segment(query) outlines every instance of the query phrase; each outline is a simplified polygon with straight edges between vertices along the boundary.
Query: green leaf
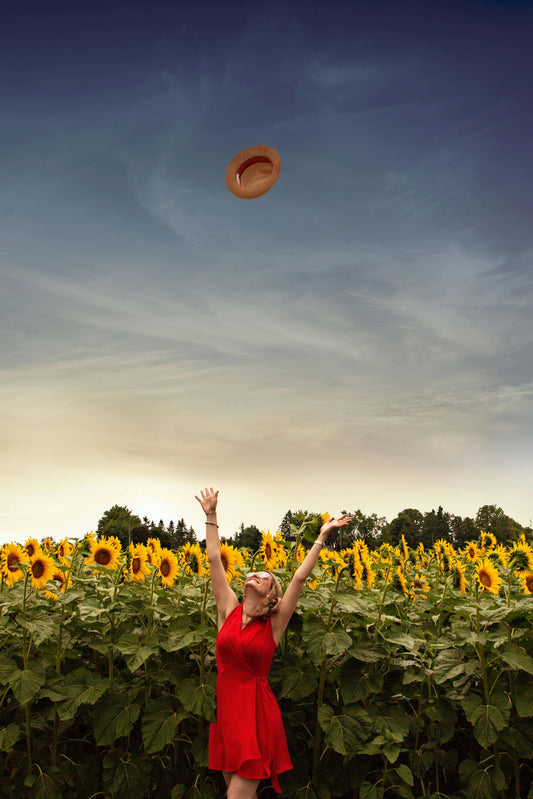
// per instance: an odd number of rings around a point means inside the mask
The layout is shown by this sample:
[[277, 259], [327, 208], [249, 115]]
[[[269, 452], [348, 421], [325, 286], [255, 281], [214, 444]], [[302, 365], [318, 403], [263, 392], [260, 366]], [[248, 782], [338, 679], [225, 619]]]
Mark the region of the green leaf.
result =
[[156, 654], [159, 650], [159, 642], [156, 636], [148, 636], [144, 637], [138, 636], [133, 633], [126, 633], [121, 636], [116, 645], [117, 649], [125, 656], [127, 667], [133, 673], [149, 659], [151, 655]]
[[472, 724], [474, 724], [473, 715], [477, 709], [483, 705], [482, 700], [480, 696], [474, 693], [470, 693], [461, 700], [461, 703], [465, 712], [465, 715], [468, 721]]
[[518, 674], [513, 687], [513, 697], [516, 710], [519, 717], [524, 718], [533, 716], [533, 680], [527, 677], [523, 674]]
[[8, 682], [16, 699], [22, 705], [26, 704], [34, 698], [45, 681], [45, 677], [44, 670], [38, 672], [28, 669], [16, 669], [9, 678]]
[[351, 646], [352, 642], [350, 635], [343, 631], [334, 631], [326, 634], [323, 639], [322, 643], [322, 647], [324, 654], [331, 655], [338, 655], [343, 653]]
[[178, 698], [188, 712], [205, 718], [210, 721], [213, 716], [215, 708], [215, 689], [214, 685], [207, 683], [199, 683], [196, 678], [187, 678], [180, 684], [178, 692]]
[[468, 795], [469, 799], [493, 799], [500, 792], [492, 776], [494, 769], [487, 770], [477, 770], [473, 772], [468, 785]]
[[54, 779], [48, 774], [40, 771], [32, 790], [32, 795], [37, 799], [62, 799], [63, 795], [63, 789], [60, 783]]
[[10, 677], [17, 668], [17, 664], [13, 659], [0, 655], [0, 684], [5, 685], [8, 681]]
[[500, 657], [513, 669], [520, 671], [524, 671], [533, 676], [533, 658], [526, 653], [524, 649], [516, 645], [511, 644], [506, 647], [505, 651], [500, 651]]
[[131, 731], [140, 713], [140, 706], [135, 703], [131, 703], [128, 697], [124, 695], [112, 695], [100, 701], [97, 706], [98, 710], [95, 714], [94, 727], [94, 737], [98, 746], [107, 746], [117, 739], [125, 736]]
[[414, 786], [414, 778], [411, 770], [406, 764], [402, 764], [398, 766], [397, 765], [396, 770], [401, 779], [410, 786]]
[[11, 723], [4, 728], [0, 729], [0, 750], [7, 753], [9, 752], [22, 734], [22, 730], [20, 726], [14, 723]]
[[382, 636], [387, 642], [399, 645], [410, 651], [418, 649], [418, 646], [413, 636], [399, 631], [388, 631], [382, 634]]
[[113, 799], [144, 799], [148, 794], [150, 785], [151, 763], [151, 758], [145, 755], [133, 757], [129, 754], [122, 756], [115, 752], [110, 752], [104, 760], [104, 783]]
[[185, 794], [187, 790], [187, 786], [182, 783], [178, 783], [173, 786], [170, 799], [181, 799]]
[[340, 677], [340, 685], [343, 701], [347, 704], [363, 701], [373, 694], [377, 694], [382, 690], [384, 681], [383, 675], [377, 671], [359, 674], [358, 669], [362, 668], [349, 660], [343, 667]]
[[375, 786], [370, 783], [365, 781], [360, 785], [359, 799], [383, 799], [383, 788], [380, 786]]
[[63, 690], [65, 695], [64, 700], [59, 703], [57, 708], [58, 716], [63, 721], [74, 718], [81, 704], [95, 705], [97, 702], [109, 688], [109, 680], [91, 674], [87, 669], [80, 669], [65, 677], [65, 682]]
[[152, 754], [158, 752], [171, 742], [175, 736], [177, 727], [180, 721], [186, 717], [186, 712], [182, 709], [177, 712], [172, 710], [168, 702], [162, 699], [149, 702], [146, 707], [143, 715], [142, 726], [142, 733], [145, 752]]
[[305, 661], [302, 670], [298, 669], [289, 674], [283, 681], [280, 695], [294, 700], [298, 700], [307, 697], [315, 691], [317, 686], [317, 679], [316, 670], [305, 669]]
[[324, 704], [319, 708], [318, 715], [318, 719], [321, 726], [324, 731], [326, 743], [335, 751], [344, 756], [350, 757], [357, 753], [361, 741], [366, 737], [363, 726], [353, 717], [344, 715], [334, 715], [332, 708]]
[[464, 655], [462, 651], [454, 648], [441, 651], [437, 656], [435, 660], [434, 673], [434, 679], [437, 684], [441, 684], [447, 681], [451, 681], [460, 675], [464, 674], [466, 666], [463, 660]]
[[507, 723], [500, 709], [494, 705], [487, 705], [483, 704], [472, 712], [471, 721], [474, 727], [474, 735], [482, 747], [486, 749], [497, 740], [499, 731], [505, 728]]
[[358, 640], [353, 643], [348, 652], [353, 658], [360, 661], [373, 663], [387, 657], [387, 653], [381, 646]]
[[25, 621], [23, 626], [29, 631], [33, 639], [33, 643], [38, 647], [43, 641], [53, 639], [57, 633], [58, 627], [58, 619], [56, 620], [52, 615], [40, 613], [33, 619]]
[[360, 597], [347, 594], [344, 594], [337, 597], [335, 610], [340, 610], [344, 613], [351, 614], [366, 615], [370, 613], [372, 608], [367, 601]]

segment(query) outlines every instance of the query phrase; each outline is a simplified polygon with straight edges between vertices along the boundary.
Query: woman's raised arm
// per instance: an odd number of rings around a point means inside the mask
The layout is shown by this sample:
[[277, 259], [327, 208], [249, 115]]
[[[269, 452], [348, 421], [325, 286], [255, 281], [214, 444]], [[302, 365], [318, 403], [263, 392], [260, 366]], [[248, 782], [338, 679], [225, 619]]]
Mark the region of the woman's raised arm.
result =
[[206, 549], [209, 562], [212, 589], [218, 611], [219, 628], [224, 622], [227, 616], [239, 602], [237, 596], [228, 584], [224, 567], [222, 563], [220, 541], [218, 531], [217, 514], [218, 492], [211, 487], [200, 492], [201, 496], [195, 497], [200, 503], [206, 515]]
[[318, 560], [321, 548], [323, 547], [332, 531], [348, 524], [353, 520], [349, 515], [345, 514], [337, 519], [330, 519], [323, 524], [316, 540], [309, 550], [304, 560], [294, 574], [290, 583], [280, 603], [276, 612], [271, 619], [274, 640], [277, 644], [284, 632], [297, 605], [298, 600], [306, 580], [310, 575]]

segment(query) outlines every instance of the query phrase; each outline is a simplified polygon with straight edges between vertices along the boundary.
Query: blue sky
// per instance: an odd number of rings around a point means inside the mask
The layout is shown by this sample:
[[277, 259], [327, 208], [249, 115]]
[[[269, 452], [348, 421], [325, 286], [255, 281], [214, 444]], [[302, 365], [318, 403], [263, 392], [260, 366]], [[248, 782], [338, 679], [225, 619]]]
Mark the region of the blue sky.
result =
[[[272, 3], [267, 5], [198, 3], [192, 10], [171, 2], [12, 5], [1, 34], [0, 181], [0, 444], [0, 540], [23, 540], [30, 535], [81, 536], [116, 502], [157, 520], [183, 517], [201, 531], [201, 510], [192, 496], [204, 485], [220, 486], [222, 531], [232, 534], [241, 521], [274, 530], [289, 507], [332, 512], [357, 508], [391, 518], [407, 506], [473, 516], [482, 504], [497, 504], [524, 525], [531, 520], [533, 370], [531, 177], [533, 157], [530, 35], [533, 5], [525, 2], [388, 3]], [[225, 187], [225, 169], [236, 151], [264, 143], [280, 151], [281, 177], [269, 193], [251, 202], [237, 199]]]

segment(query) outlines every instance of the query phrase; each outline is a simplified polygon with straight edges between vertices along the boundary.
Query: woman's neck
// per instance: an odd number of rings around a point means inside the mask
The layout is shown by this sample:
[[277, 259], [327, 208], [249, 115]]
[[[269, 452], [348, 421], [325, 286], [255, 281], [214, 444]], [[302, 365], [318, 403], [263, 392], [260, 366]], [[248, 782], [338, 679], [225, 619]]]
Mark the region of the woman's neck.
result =
[[245, 598], [242, 604], [242, 627], [248, 624], [255, 619], [259, 618], [263, 615], [261, 612], [260, 603], [255, 602], [255, 603], [250, 602]]

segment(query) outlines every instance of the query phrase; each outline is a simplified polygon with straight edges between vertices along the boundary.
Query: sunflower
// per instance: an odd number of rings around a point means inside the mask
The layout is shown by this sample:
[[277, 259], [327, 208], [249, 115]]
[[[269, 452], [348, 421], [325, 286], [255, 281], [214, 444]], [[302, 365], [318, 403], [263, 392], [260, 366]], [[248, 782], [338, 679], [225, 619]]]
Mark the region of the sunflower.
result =
[[30, 561], [27, 553], [24, 549], [13, 543], [8, 543], [3, 546], [1, 553], [2, 572], [5, 583], [9, 586], [13, 585], [25, 576], [23, 570], [19, 568], [19, 564], [26, 564]]
[[514, 570], [521, 571], [533, 571], [533, 553], [530, 546], [524, 541], [519, 541], [514, 544], [509, 557], [509, 567]]
[[526, 571], [522, 573], [521, 578], [522, 589], [524, 593], [529, 595], [533, 593], [533, 572]]
[[320, 552], [321, 567], [326, 570], [329, 570], [336, 578], [339, 572], [339, 571], [346, 567], [346, 563], [342, 557], [338, 552], [331, 550], [326, 550], [322, 549]]
[[465, 570], [463, 565], [460, 561], [456, 561], [451, 568], [450, 572], [452, 579], [452, 583], [455, 589], [459, 589], [462, 595], [466, 594], [467, 584]]
[[55, 547], [55, 543], [53, 539], [50, 537], [45, 537], [42, 542], [41, 547], [43, 551], [47, 554]]
[[164, 587], [172, 587], [179, 570], [178, 559], [172, 551], [166, 548], [161, 548], [157, 555], [157, 571]]
[[119, 538], [113, 535], [107, 538], [107, 540], [110, 546], [113, 546], [117, 551], [119, 555], [121, 552], [122, 546], [121, 542]]
[[426, 593], [430, 591], [430, 586], [426, 581], [424, 577], [417, 573], [411, 583], [412, 594], [414, 599], [418, 598], [418, 597], [422, 598], [427, 599]]
[[43, 589], [49, 581], [53, 579], [53, 576], [56, 565], [52, 559], [39, 550], [30, 559], [29, 573], [31, 577], [31, 581], [34, 588], [39, 589]]
[[221, 557], [226, 576], [228, 583], [232, 581], [237, 573], [237, 569], [244, 567], [244, 560], [240, 552], [233, 546], [222, 542], [220, 549], [221, 549]]
[[187, 542], [179, 554], [179, 559], [185, 573], [190, 575], [203, 576], [207, 571], [204, 564], [204, 556], [201, 548], [199, 544], [192, 544]]
[[466, 545], [462, 553], [470, 563], [474, 563], [479, 557], [479, 548], [477, 542], [471, 541], [466, 544]]
[[279, 548], [274, 539], [269, 531], [262, 531], [262, 542], [259, 551], [263, 559], [263, 563], [267, 571], [272, 571], [279, 564], [278, 557], [278, 550]]
[[296, 559], [299, 564], [301, 564], [305, 558], [306, 554], [305, 548], [300, 543], [297, 548], [296, 555]]
[[358, 539], [354, 541], [352, 548], [353, 552], [359, 556], [360, 560], [364, 560], [364, 559], [369, 557], [369, 549], [367, 545], [363, 539]]
[[393, 577], [393, 584], [397, 591], [402, 592], [406, 596], [410, 595], [409, 594], [403, 570], [399, 567], [394, 570]]
[[479, 585], [485, 590], [496, 595], [499, 594], [502, 579], [498, 571], [488, 558], [479, 562], [476, 568], [476, 573]]
[[496, 537], [491, 532], [480, 531], [479, 541], [482, 549], [488, 549], [496, 547], [497, 541]]
[[85, 564], [90, 565], [101, 566], [107, 569], [114, 570], [118, 563], [119, 554], [115, 546], [109, 543], [109, 540], [104, 536], [97, 540], [89, 539], [90, 551], [90, 555], [85, 558]]
[[189, 567], [191, 570], [197, 577], [201, 577], [208, 573], [206, 566], [204, 554], [199, 544], [195, 544], [190, 558]]
[[56, 551], [56, 555], [59, 561], [64, 565], [69, 565], [69, 561], [67, 559], [72, 553], [74, 548], [66, 536], [58, 545]]
[[375, 579], [375, 573], [372, 568], [372, 561], [368, 558], [364, 558], [362, 562], [362, 572], [361, 576], [363, 581], [365, 581], [368, 588], [371, 588], [373, 583]]
[[404, 559], [408, 559], [409, 551], [406, 540], [404, 535], [402, 534], [400, 543], [401, 547], [401, 554]]
[[54, 570], [51, 580], [59, 585], [57, 586], [63, 594], [69, 586], [70, 588], [71, 581], [69, 580], [67, 586], [67, 581], [64, 572], [60, 569], [56, 567]]
[[37, 539], [33, 538], [29, 538], [24, 545], [24, 548], [30, 559], [36, 552], [41, 551], [41, 547]]
[[152, 564], [157, 566], [158, 558], [161, 550], [161, 546], [160, 542], [158, 538], [149, 538], [146, 545], [147, 551], [147, 558], [148, 562]]
[[321, 514], [320, 515], [320, 516], [322, 520], [322, 524], [324, 524], [328, 521], [329, 521], [331, 517], [329, 513], [330, 512], [325, 512]]
[[362, 581], [363, 567], [360, 561], [354, 560], [352, 568], [352, 572], [354, 579], [354, 586], [357, 591], [361, 590], [362, 585]]
[[150, 570], [147, 564], [147, 549], [144, 545], [139, 543], [140, 544], [130, 544], [128, 548], [129, 558], [129, 564], [124, 576], [126, 582], [144, 581], [146, 575], [150, 574]]
[[499, 565], [504, 568], [507, 568], [509, 564], [509, 560], [507, 551], [506, 547], [500, 544], [488, 552], [487, 556], [495, 565]]

